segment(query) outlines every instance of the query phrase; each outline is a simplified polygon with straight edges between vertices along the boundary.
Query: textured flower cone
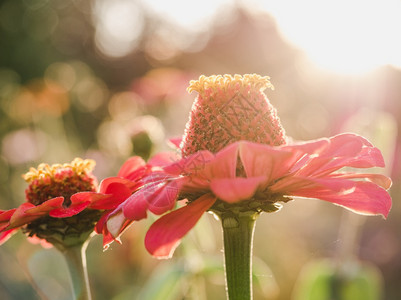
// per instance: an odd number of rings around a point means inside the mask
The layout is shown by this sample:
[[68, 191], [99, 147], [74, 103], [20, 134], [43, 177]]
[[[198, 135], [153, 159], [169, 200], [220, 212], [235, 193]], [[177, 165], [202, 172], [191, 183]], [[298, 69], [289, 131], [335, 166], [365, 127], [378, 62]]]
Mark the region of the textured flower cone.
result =
[[281, 125], [275, 109], [270, 103], [263, 91], [267, 88], [274, 89], [268, 78], [253, 74], [244, 75], [222, 75], [206, 77], [202, 75], [197, 81], [190, 81], [189, 92], [195, 91], [199, 94], [194, 102], [181, 145], [183, 158], [200, 150], [208, 150], [215, 153], [227, 145], [240, 140], [245, 140], [274, 146], [278, 146], [286, 143], [285, 131]]
[[[95, 163], [91, 160], [86, 160], [76, 159], [70, 164], [57, 164], [50, 166], [46, 164], [41, 164], [37, 169], [31, 168], [29, 172], [24, 175], [24, 179], [30, 184], [25, 192], [27, 201], [37, 206], [50, 199], [57, 197], [64, 196], [63, 206], [68, 208], [71, 204], [70, 197], [74, 194], [80, 192], [95, 192], [97, 187], [97, 183], [96, 179], [91, 173]], [[82, 244], [87, 239], [101, 215], [101, 211], [87, 209], [73, 216], [65, 218], [56, 218], [49, 216], [44, 216], [29, 223], [23, 230], [30, 236], [35, 236], [45, 240], [58, 248], [63, 248]]]

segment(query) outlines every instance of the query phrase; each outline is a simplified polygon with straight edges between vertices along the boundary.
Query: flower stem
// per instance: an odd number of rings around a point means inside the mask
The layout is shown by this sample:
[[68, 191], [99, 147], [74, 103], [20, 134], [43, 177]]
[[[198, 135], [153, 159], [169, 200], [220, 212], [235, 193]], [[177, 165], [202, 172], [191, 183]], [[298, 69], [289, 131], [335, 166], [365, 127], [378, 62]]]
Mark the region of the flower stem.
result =
[[252, 256], [253, 236], [257, 214], [230, 214], [228, 215], [222, 215], [221, 218], [223, 230], [224, 246], [225, 264], [226, 286], [227, 296], [229, 300], [252, 300]]
[[88, 275], [86, 261], [86, 249], [89, 242], [85, 242], [84, 244], [67, 248], [64, 249], [63, 253], [65, 257], [71, 276], [74, 295], [74, 299], [79, 300], [90, 300], [92, 299], [91, 295]]

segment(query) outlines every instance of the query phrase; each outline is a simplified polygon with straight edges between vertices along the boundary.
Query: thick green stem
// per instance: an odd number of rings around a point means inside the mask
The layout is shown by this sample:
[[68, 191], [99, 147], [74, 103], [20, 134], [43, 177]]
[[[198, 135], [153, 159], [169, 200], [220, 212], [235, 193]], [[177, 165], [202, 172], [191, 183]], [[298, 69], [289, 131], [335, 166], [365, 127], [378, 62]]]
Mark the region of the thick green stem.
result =
[[88, 275], [86, 263], [86, 250], [88, 242], [83, 243], [85, 244], [67, 248], [66, 247], [63, 251], [70, 273], [72, 281], [74, 295], [74, 299], [79, 300], [92, 300], [91, 295]]
[[223, 230], [224, 244], [225, 266], [226, 284], [227, 296], [229, 300], [252, 300], [252, 256], [253, 236], [257, 214], [250, 214], [238, 215], [230, 214], [225, 216], [221, 216]]

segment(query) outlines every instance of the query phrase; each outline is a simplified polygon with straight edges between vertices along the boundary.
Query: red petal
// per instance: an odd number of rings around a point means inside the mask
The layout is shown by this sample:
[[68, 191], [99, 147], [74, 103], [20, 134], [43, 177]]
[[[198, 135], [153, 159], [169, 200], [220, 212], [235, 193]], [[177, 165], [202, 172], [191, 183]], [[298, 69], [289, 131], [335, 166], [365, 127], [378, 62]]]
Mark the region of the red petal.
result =
[[210, 187], [214, 194], [220, 199], [229, 203], [232, 203], [252, 198], [258, 188], [262, 183], [266, 182], [266, 176], [259, 176], [261, 177], [241, 178], [231, 178], [213, 179], [210, 184]]
[[6, 228], [7, 228], [10, 222], [10, 220], [13, 214], [15, 213], [16, 209], [14, 209], [16, 208], [5, 211], [0, 211], [0, 231], [2, 231]]
[[342, 193], [339, 194], [323, 188], [319, 188], [295, 191], [290, 194], [297, 196], [315, 198], [334, 203], [360, 214], [373, 215], [377, 215], [379, 214], [387, 217], [391, 207], [391, 198], [387, 191], [373, 183], [358, 181], [355, 184], [355, 189], [351, 192], [346, 194]]
[[[140, 183], [123, 178], [119, 177], [110, 177], [101, 181], [99, 188], [99, 192], [105, 194], [117, 194], [121, 193], [117, 190], [119, 186], [118, 185], [122, 186], [122, 185], [130, 189], [130, 194], [140, 186]], [[126, 189], [122, 187], [121, 188], [126, 191]]]
[[193, 228], [205, 211], [206, 211], [213, 205], [216, 200], [216, 198], [210, 194], [206, 194], [185, 206], [163, 216], [153, 223], [147, 233], [145, 239], [145, 246], [149, 253], [159, 258], [170, 258], [181, 239], [189, 230]]
[[19, 227], [35, 220], [42, 216], [46, 215], [52, 210], [56, 208], [61, 208], [64, 201], [64, 197], [57, 197], [46, 201], [40, 205], [36, 206], [28, 202], [24, 203], [18, 207], [12, 216], [10, 220], [10, 224], [8, 228], [14, 228]]
[[104, 237], [103, 242], [103, 246], [106, 250], [110, 243], [114, 241], [121, 243], [119, 237], [128, 227], [133, 221], [126, 219], [124, 215], [120, 209], [119, 209], [105, 215], [101, 220], [101, 225], [95, 230], [103, 232]]
[[[91, 201], [91, 197], [97, 197], [96, 193], [92, 194], [90, 193], [84, 192], [82, 193], [78, 193], [71, 196], [70, 201], [71, 199], [71, 204], [67, 207], [62, 207], [54, 209], [49, 212], [49, 216], [57, 218], [63, 218], [70, 217], [76, 215], [82, 211], [90, 205]], [[97, 194], [100, 195], [102, 194]]]
[[[107, 210], [116, 208], [122, 201], [126, 199], [125, 197], [119, 201], [116, 200], [120, 199], [114, 195], [98, 193], [94, 192], [80, 192], [73, 195], [72, 195], [71, 199], [73, 203], [79, 203], [79, 202], [83, 203], [90, 202], [88, 206], [87, 207], [92, 209], [103, 210]], [[130, 195], [130, 192], [129, 194], [125, 193], [124, 195]], [[128, 191], [130, 190], [127, 187]]]
[[15, 228], [11, 229], [3, 231], [0, 232], [0, 245], [1, 245], [7, 241], [11, 236], [19, 230], [19, 228]]
[[150, 191], [153, 191], [153, 185], [149, 184], [132, 195], [124, 202], [121, 205], [122, 210], [126, 218], [132, 220], [140, 220], [146, 218], [147, 216], [148, 205], [149, 205], [147, 196]]
[[137, 178], [141, 172], [137, 172], [143, 170], [146, 165], [145, 161], [140, 157], [139, 156], [135, 156], [130, 158], [122, 165], [122, 166], [119, 171], [117, 176], [133, 180]]

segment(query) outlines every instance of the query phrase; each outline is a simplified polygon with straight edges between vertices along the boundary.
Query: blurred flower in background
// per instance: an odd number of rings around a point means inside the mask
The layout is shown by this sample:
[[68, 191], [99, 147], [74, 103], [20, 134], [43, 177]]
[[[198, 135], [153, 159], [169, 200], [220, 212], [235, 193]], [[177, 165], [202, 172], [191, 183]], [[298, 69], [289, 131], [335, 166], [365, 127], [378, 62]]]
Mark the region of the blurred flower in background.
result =
[[[93, 174], [101, 179], [117, 174], [120, 166], [130, 155], [137, 154], [146, 158], [157, 151], [166, 149], [164, 139], [180, 136], [192, 103], [185, 90], [188, 78], [219, 73], [250, 73], [269, 74], [275, 82], [274, 100], [282, 122], [288, 134], [299, 141], [337, 134], [352, 122], [361, 128], [379, 112], [391, 122], [394, 130], [384, 132], [380, 137], [393, 141], [380, 148], [385, 155], [388, 173], [393, 179], [392, 195], [394, 205], [387, 221], [367, 220], [360, 234], [360, 258], [375, 263], [383, 274], [385, 299], [398, 299], [401, 270], [400, 209], [397, 199], [400, 192], [401, 162], [399, 133], [401, 116], [400, 63], [400, 2], [393, 0], [361, 2], [356, 0], [331, 3], [310, 0], [299, 3], [295, 1], [183, 1], [97, 0], [92, 1], [76, 0], [3, 0], [0, 5], [0, 200], [2, 210], [19, 206], [24, 198], [24, 182], [20, 176], [32, 165], [46, 162], [70, 161], [77, 156], [92, 158], [98, 162]], [[208, 246], [196, 233], [187, 237], [176, 257], [183, 265], [175, 265], [163, 273], [145, 251], [128, 245], [143, 244], [143, 233], [150, 224], [144, 221], [125, 235], [125, 247], [115, 247], [101, 255], [90, 255], [101, 250], [101, 239], [94, 238], [88, 249], [88, 265], [96, 265], [101, 270], [91, 275], [95, 299], [131, 299], [138, 294], [149, 300], [156, 287], [188, 286], [171, 293], [171, 299], [193, 293], [196, 286], [207, 298], [212, 294], [218, 298], [223, 276], [222, 270], [214, 269], [205, 263], [198, 273], [189, 268], [187, 257], [192, 250], [191, 245], [201, 243], [201, 254], [218, 260], [221, 247], [218, 231], [204, 217], [199, 234], [209, 231], [208, 240], [214, 241]], [[268, 264], [277, 282], [274, 299], [289, 299], [298, 274], [304, 264], [314, 258], [332, 257], [339, 242], [337, 235], [342, 213], [334, 207], [300, 199], [285, 208], [278, 217], [272, 215], [266, 225], [260, 220], [259, 228], [268, 228], [263, 232], [255, 231], [255, 254]], [[63, 299], [63, 288], [55, 283], [54, 278], [40, 277], [37, 265], [44, 267], [43, 256], [17, 235], [0, 249], [0, 263], [10, 272], [0, 275], [0, 299], [35, 297], [30, 282], [45, 288], [47, 292]], [[263, 266], [254, 276], [262, 281], [272, 278]], [[323, 215], [321, 221], [309, 222], [315, 212]], [[262, 291], [255, 289], [255, 299], [266, 299]], [[117, 267], [120, 271], [111, 278], [107, 275]], [[267, 235], [270, 241], [268, 252], [264, 243]], [[211, 269], [214, 276], [206, 276]]]

